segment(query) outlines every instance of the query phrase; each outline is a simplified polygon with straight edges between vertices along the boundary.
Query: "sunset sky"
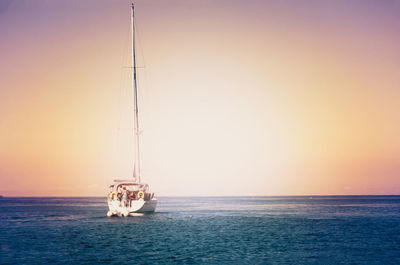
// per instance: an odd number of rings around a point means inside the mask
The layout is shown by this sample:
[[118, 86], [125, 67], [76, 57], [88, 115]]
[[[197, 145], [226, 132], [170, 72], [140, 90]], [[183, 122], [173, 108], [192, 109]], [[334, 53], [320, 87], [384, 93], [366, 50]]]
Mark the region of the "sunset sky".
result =
[[[362, 0], [274, 0], [136, 0], [135, 4], [138, 42], [137, 47], [142, 139], [142, 177], [159, 196], [236, 195], [291, 195], [400, 194], [400, 0]], [[4, 0], [0, 2], [0, 194], [10, 196], [104, 196], [112, 179], [130, 177], [132, 169], [132, 91], [130, 87], [130, 1], [87, 0]]]

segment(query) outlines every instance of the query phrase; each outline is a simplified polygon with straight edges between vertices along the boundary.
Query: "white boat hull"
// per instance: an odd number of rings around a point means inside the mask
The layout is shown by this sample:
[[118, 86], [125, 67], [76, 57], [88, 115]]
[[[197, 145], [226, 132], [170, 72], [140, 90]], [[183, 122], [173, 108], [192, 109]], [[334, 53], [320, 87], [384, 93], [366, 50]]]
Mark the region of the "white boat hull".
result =
[[136, 200], [131, 201], [130, 205], [128, 207], [124, 207], [119, 201], [114, 200], [112, 201], [108, 201], [109, 210], [107, 214], [107, 216], [127, 216], [129, 215], [134, 216], [138, 213], [151, 213], [155, 211], [157, 204], [157, 199], [153, 199], [146, 201], [142, 199]]

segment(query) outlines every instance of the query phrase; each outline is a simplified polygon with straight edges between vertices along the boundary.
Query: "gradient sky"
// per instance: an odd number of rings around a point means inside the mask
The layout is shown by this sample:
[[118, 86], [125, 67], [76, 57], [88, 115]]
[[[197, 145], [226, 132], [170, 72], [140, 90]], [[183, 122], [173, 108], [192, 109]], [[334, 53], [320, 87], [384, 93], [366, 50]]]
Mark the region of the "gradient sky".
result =
[[[400, 194], [400, 0], [362, 0], [331, 1], [301, 0], [272, 1], [250, 0], [137, 0], [136, 5], [136, 20], [139, 32], [138, 53], [140, 70], [139, 75], [143, 159], [142, 168], [143, 178], [158, 195], [283, 195], [378, 194]], [[130, 12], [129, 1], [87, 0], [2, 0], [0, 4], [0, 194], [8, 196], [77, 196], [104, 195], [110, 182], [115, 178], [126, 178], [132, 174], [131, 93], [129, 86], [129, 48]]]

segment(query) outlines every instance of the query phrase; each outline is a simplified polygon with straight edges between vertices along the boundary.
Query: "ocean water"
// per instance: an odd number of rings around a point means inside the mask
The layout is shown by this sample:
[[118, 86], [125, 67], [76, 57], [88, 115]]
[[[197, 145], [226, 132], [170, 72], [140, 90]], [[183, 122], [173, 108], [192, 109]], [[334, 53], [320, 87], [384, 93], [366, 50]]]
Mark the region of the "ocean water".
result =
[[167, 263], [186, 264], [400, 264], [400, 196], [334, 196], [332, 197], [188, 197], [184, 198], [160, 197], [156, 213], [143, 216], [123, 218], [118, 217], [106, 218], [106, 198], [0, 198], [0, 264], [163, 264]]

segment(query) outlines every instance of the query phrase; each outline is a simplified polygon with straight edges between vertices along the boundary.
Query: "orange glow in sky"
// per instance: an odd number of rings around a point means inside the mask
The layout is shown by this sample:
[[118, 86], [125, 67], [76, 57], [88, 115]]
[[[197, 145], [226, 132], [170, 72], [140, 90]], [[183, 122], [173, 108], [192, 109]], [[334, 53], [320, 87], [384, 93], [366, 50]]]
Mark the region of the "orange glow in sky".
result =
[[[400, 1], [294, 1], [279, 1], [137, 0], [136, 5], [136, 19], [138, 30], [139, 83], [142, 138], [142, 177], [158, 195], [179, 196], [212, 195], [287, 195], [400, 194]], [[73, 1], [67, 0], [45, 1], [23, 1], [11, 0], [0, 3], [0, 194], [8, 196], [104, 196], [112, 179], [132, 176], [132, 92], [130, 88], [130, 50], [130, 1]]]

